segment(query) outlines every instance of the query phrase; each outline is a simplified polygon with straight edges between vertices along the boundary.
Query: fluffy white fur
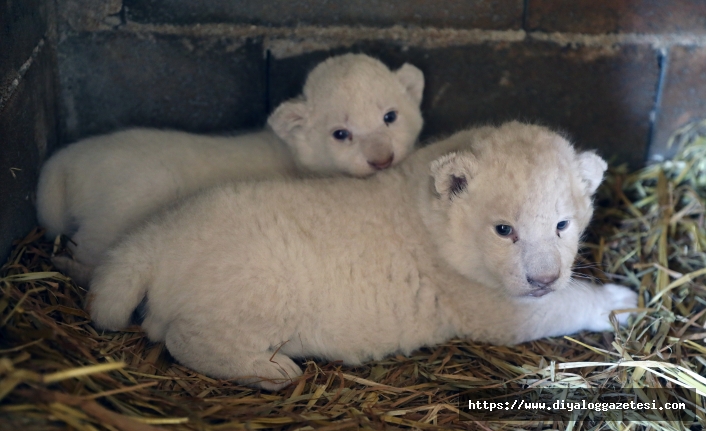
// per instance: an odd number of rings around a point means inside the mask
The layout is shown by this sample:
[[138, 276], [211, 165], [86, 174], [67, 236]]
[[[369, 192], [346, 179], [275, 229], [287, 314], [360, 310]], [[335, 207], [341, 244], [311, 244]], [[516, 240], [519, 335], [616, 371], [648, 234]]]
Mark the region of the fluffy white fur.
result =
[[[37, 197], [38, 217], [50, 237], [62, 234], [71, 235], [74, 260], [62, 256], [54, 259], [56, 265], [80, 283], [86, 283], [92, 269], [100, 260], [104, 252], [122, 233], [165, 205], [198, 190], [230, 179], [265, 178], [280, 174], [291, 175], [297, 173], [344, 174], [363, 177], [398, 163], [411, 151], [422, 126], [420, 110], [424, 80], [422, 72], [407, 63], [394, 73], [379, 61], [365, 55], [349, 54], [328, 59], [309, 74], [300, 98], [282, 103], [267, 120], [271, 128], [261, 132], [229, 137], [204, 136], [175, 131], [136, 129], [86, 139], [61, 150], [46, 163], [40, 175]], [[343, 141], [336, 140], [332, 135], [334, 131], [344, 129], [350, 133], [350, 138]], [[385, 115], [393, 110], [396, 114], [396, 121], [385, 123]]]
[[[545, 128], [513, 122], [498, 128], [486, 127], [465, 131], [415, 152], [404, 164], [366, 180], [349, 178], [269, 181], [226, 185], [207, 191], [152, 219], [113, 248], [92, 279], [90, 313], [97, 327], [114, 330], [127, 326], [135, 309], [146, 296], [143, 327], [152, 340], [163, 341], [176, 360], [204, 374], [278, 390], [302, 373], [290, 358], [312, 356], [354, 364], [398, 352], [404, 353], [457, 336], [494, 343], [513, 343], [585, 330], [610, 330], [610, 310], [636, 307], [636, 293], [618, 285], [599, 286], [570, 278], [580, 236], [592, 215], [592, 195], [602, 179], [607, 164], [593, 152], [576, 152], [566, 140]], [[512, 235], [499, 236], [497, 225], [512, 226]], [[618, 321], [625, 323], [628, 314], [621, 314]]]

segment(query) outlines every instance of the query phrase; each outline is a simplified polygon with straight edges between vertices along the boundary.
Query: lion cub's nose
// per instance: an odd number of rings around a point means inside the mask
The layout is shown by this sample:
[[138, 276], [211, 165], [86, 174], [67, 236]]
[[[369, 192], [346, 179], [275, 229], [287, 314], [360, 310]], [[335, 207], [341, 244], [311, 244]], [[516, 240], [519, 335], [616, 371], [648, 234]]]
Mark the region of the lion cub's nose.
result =
[[381, 162], [377, 161], [368, 161], [369, 165], [378, 170], [382, 170], [387, 168], [391, 166], [394, 159], [394, 154], [391, 154], [388, 159], [385, 160]]
[[559, 278], [559, 274], [552, 274], [550, 275], [541, 275], [532, 277], [528, 276], [527, 280], [534, 288], [542, 289], [546, 288], [555, 281]]

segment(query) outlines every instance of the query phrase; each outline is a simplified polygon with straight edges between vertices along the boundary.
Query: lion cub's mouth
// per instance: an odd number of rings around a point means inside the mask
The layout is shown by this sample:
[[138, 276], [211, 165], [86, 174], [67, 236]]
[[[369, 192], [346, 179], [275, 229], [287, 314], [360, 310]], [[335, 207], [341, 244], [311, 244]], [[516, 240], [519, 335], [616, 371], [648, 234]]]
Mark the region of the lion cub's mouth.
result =
[[554, 291], [552, 290], [554, 289], [547, 287], [541, 287], [543, 288], [538, 288], [534, 289], [527, 293], [527, 296], [537, 297], [541, 297]]

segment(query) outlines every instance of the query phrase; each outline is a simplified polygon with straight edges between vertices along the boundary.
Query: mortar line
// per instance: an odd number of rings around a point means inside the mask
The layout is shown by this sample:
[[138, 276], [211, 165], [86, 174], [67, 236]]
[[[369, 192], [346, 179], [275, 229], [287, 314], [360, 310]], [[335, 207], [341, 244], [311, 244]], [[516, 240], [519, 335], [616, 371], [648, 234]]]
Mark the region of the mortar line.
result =
[[128, 21], [127, 13], [127, 9], [125, 5], [123, 4], [119, 12], [119, 16], [121, 21], [121, 26], [126, 25]]
[[6, 103], [12, 98], [24, 76], [31, 66], [45, 44], [45, 37], [42, 37], [38, 43], [34, 48], [28, 59], [22, 64], [16, 73], [16, 75], [10, 84], [5, 88], [4, 88], [0, 94], [0, 111], [2, 111]]
[[265, 54], [265, 114], [265, 119], [270, 115], [271, 103], [271, 79], [272, 81], [271, 72], [271, 65], [272, 61], [271, 54], [270, 50], [268, 49]]
[[648, 45], [658, 49], [677, 45], [692, 46], [706, 46], [706, 35], [694, 34], [643, 34], [633, 33], [592, 35], [592, 34], [511, 30], [457, 29], [421, 27], [403, 27], [398, 25], [390, 27], [334, 26], [327, 27], [311, 26], [283, 27], [271, 27], [251, 25], [217, 24], [205, 24], [185, 26], [142, 24], [129, 22], [117, 30], [138, 34], [157, 34], [204, 37], [262, 38], [266, 49], [270, 49], [274, 58], [318, 50], [351, 45], [361, 41], [386, 40], [404, 44], [411, 47], [432, 48], [478, 44], [489, 42], [520, 42], [528, 40], [553, 43], [560, 45], [606, 47], [617, 45]]
[[528, 30], [528, 26], [529, 6], [530, 0], [523, 0], [523, 4], [522, 23], [522, 29], [527, 32]]
[[652, 151], [652, 147], [655, 143], [656, 124], [661, 108], [662, 99], [667, 72], [669, 67], [669, 52], [668, 47], [660, 50], [658, 58], [659, 72], [656, 88], [656, 92], [654, 105], [649, 117], [650, 120], [649, 131], [647, 138], [647, 143], [645, 153], [643, 156], [643, 160], [647, 163], [654, 162], [660, 160], [651, 160], [649, 157]]

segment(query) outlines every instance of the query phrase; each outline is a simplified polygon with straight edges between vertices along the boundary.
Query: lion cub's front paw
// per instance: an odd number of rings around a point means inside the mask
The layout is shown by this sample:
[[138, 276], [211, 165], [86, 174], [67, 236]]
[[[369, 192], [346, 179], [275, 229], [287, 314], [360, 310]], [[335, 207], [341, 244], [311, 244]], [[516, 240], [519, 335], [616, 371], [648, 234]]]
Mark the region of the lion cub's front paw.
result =
[[[612, 284], [606, 284], [602, 286], [603, 292], [603, 299], [600, 303], [601, 305], [591, 329], [595, 331], [599, 331], [612, 330], [613, 328], [610, 322], [609, 315], [614, 310], [636, 308], [638, 296], [636, 292], [629, 288], [620, 285]], [[616, 315], [618, 323], [622, 326], [627, 324], [630, 312], [623, 312]]]
[[303, 374], [303, 370], [288, 357], [282, 354], [277, 353], [273, 355], [269, 353], [254, 354], [247, 369], [251, 371], [253, 377], [243, 378], [237, 380], [242, 384], [261, 388], [271, 391], [277, 391], [289, 385], [297, 378]]
[[[606, 289], [610, 299], [611, 310], [626, 309], [633, 309], [638, 307], [638, 294], [631, 289], [620, 285], [612, 284], [607, 284], [602, 287]], [[616, 315], [617, 320], [621, 326], [626, 325], [630, 314], [629, 312], [624, 312]]]

